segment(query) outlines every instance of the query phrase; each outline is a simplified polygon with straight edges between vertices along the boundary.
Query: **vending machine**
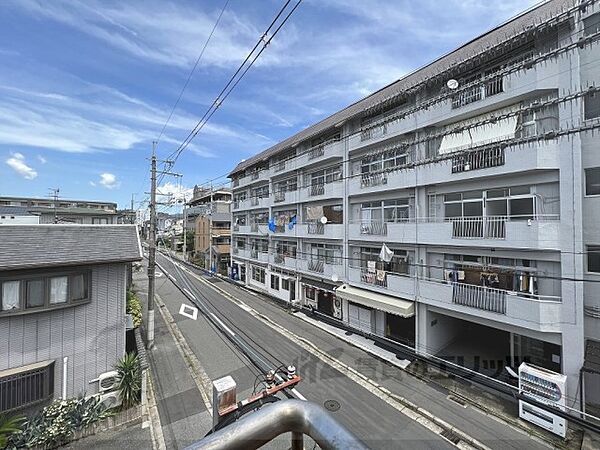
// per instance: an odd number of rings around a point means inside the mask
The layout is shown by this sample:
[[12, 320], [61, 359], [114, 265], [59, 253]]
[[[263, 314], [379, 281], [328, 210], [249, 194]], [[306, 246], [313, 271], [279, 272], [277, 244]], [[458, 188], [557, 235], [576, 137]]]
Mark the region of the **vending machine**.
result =
[[[547, 404], [565, 411], [566, 401], [566, 376], [540, 367], [524, 363], [519, 366], [519, 391], [524, 397], [529, 397], [538, 402]], [[566, 437], [566, 420], [547, 410], [530, 404], [525, 400], [519, 400], [519, 416], [523, 419], [533, 423], [562, 437]]]

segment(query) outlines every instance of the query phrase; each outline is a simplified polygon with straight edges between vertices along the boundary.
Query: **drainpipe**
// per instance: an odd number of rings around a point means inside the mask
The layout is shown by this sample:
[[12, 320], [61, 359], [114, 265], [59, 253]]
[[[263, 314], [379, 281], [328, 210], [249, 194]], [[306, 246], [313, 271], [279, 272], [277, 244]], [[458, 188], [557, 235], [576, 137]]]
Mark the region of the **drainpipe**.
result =
[[62, 376], [63, 374], [62, 381], [62, 399], [66, 401], [67, 395], [67, 378], [68, 360], [69, 358], [65, 356], [63, 359], [63, 369]]

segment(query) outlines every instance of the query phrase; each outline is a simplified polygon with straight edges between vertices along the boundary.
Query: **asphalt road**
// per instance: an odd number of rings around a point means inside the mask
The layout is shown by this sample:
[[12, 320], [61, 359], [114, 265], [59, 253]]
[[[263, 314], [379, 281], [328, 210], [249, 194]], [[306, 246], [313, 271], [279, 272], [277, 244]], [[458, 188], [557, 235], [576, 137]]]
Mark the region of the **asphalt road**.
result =
[[[455, 448], [450, 442], [399, 411], [376, 395], [306, 350], [291, 338], [284, 336], [187, 272], [177, 268], [163, 255], [158, 254], [158, 261], [179, 284], [193, 294], [199, 303], [210, 309], [224, 324], [239, 336], [273, 366], [294, 364], [303, 379], [298, 389], [308, 400], [321, 404], [328, 400], [338, 401], [341, 409], [332, 413], [370, 447], [375, 449], [392, 448], [396, 449]], [[374, 379], [391, 391], [412, 401], [491, 448], [513, 449], [522, 448], [548, 448], [524, 433], [508, 427], [470, 407], [465, 408], [447, 399], [446, 394], [435, 387], [421, 381], [382, 361], [291, 315], [280, 307], [267, 300], [221, 280], [205, 278], [295, 334], [309, 340], [328, 354]], [[238, 384], [239, 399], [252, 393], [254, 381], [258, 372], [251, 362], [202, 316], [195, 321], [177, 314], [181, 303], [181, 295], [175, 295], [173, 286], [166, 277], [157, 280], [158, 292], [173, 315], [192, 349], [211, 379], [231, 374]]]

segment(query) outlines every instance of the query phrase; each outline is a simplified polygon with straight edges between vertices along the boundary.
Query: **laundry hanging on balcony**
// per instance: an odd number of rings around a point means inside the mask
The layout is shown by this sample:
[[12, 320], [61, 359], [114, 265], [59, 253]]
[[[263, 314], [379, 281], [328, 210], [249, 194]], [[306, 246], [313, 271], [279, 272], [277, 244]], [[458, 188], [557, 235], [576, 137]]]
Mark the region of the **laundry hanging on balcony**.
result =
[[276, 226], [275, 219], [273, 218], [271, 218], [268, 223], [268, 227], [271, 232], [275, 232], [276, 230]]
[[294, 215], [289, 218], [288, 229], [292, 231], [297, 222], [297, 217], [298, 216]]
[[382, 246], [379, 256], [380, 259], [386, 263], [392, 262], [391, 261], [394, 255], [393, 251], [389, 249], [385, 243], [383, 243]]
[[307, 206], [306, 209], [306, 219], [309, 220], [313, 220], [317, 221], [321, 219], [322, 218], [324, 214], [323, 210], [323, 206]]
[[[461, 150], [467, 150], [475, 146], [507, 140], [515, 137], [518, 119], [518, 115], [513, 115], [509, 117], [500, 119], [481, 125], [465, 129], [465, 130], [443, 136], [439, 150], [439, 154], [446, 154]], [[519, 109], [519, 105], [512, 106], [481, 115], [451, 125], [448, 130], [469, 125], [491, 119], [511, 113], [513, 113]]]

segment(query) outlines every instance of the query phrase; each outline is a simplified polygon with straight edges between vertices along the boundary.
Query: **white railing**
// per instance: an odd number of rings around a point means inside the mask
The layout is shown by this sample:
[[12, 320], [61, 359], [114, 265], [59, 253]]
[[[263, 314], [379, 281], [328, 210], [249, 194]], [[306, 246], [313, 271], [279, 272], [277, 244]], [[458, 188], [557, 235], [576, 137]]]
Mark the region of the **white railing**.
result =
[[505, 153], [503, 148], [499, 147], [486, 148], [488, 149], [477, 150], [453, 156], [452, 159], [452, 173], [458, 173], [475, 170], [505, 165]]
[[371, 221], [366, 221], [364, 222], [360, 222], [360, 233], [367, 235], [380, 235], [384, 236], [387, 235], [387, 222]]
[[317, 184], [309, 187], [309, 196], [314, 196], [323, 195], [325, 192], [325, 185], [323, 184]]
[[361, 282], [381, 287], [387, 288], [387, 272], [382, 270], [369, 271], [369, 269], [361, 268], [360, 276], [361, 278]]
[[452, 98], [452, 108], [455, 109], [491, 96], [504, 92], [503, 79], [502, 75], [483, 82], [466, 88], [454, 96]]
[[323, 223], [319, 222], [311, 222], [307, 223], [307, 232], [308, 234], [312, 234], [323, 235], [325, 230], [325, 226]]
[[287, 161], [283, 160], [276, 163], [275, 164], [273, 168], [275, 172], [279, 172], [284, 170], [286, 166], [286, 162]]
[[387, 184], [387, 174], [379, 172], [380, 173], [367, 173], [361, 174], [361, 188], [383, 185]]
[[285, 201], [285, 196], [286, 198], [285, 191], [279, 191], [274, 193], [274, 202], [277, 203]]
[[448, 218], [447, 220], [452, 223], [452, 238], [477, 239], [504, 239], [506, 236], [506, 226], [507, 216], [485, 216], [483, 217], [460, 217]]
[[310, 160], [315, 159], [324, 155], [325, 151], [325, 146], [326, 145], [322, 144], [317, 147], [312, 149], [308, 152], [308, 159]]
[[308, 270], [313, 272], [322, 273], [324, 272], [324, 262], [319, 260], [309, 260], [308, 263]]
[[464, 306], [501, 314], [506, 314], [506, 291], [489, 287], [465, 284], [457, 283], [453, 283], [452, 302]]

